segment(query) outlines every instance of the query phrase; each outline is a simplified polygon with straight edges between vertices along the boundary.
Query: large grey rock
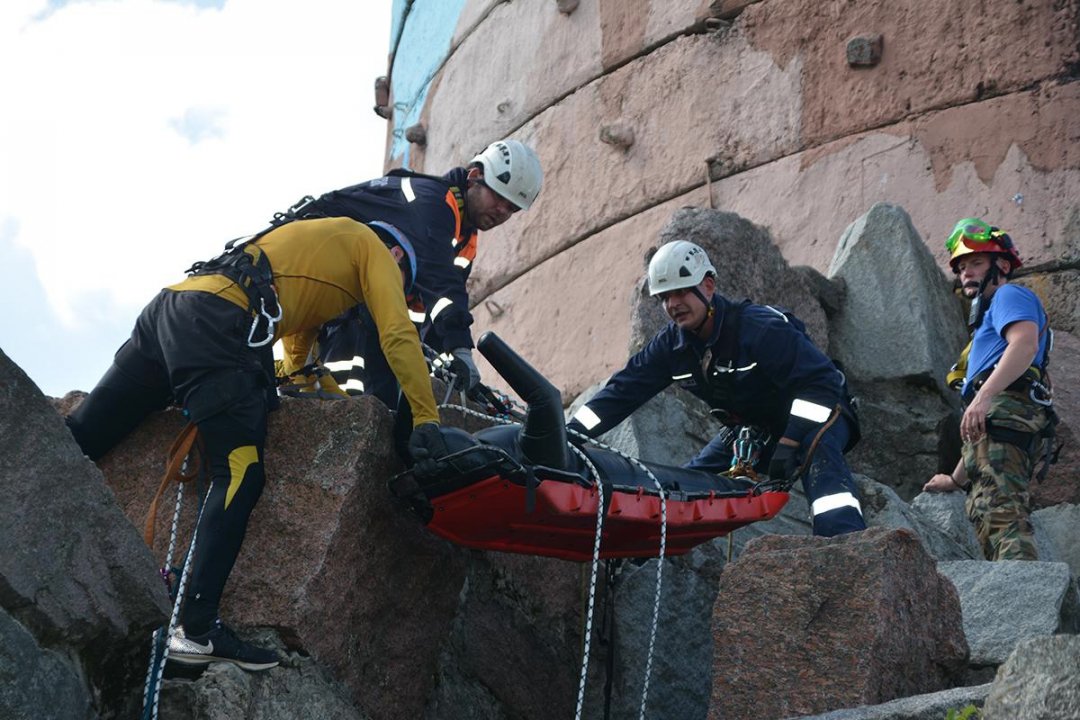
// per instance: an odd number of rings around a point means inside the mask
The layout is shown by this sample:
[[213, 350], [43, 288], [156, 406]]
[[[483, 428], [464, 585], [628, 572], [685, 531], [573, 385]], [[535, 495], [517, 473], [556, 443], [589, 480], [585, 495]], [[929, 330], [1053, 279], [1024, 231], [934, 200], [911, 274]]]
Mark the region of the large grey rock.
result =
[[842, 278], [848, 286], [842, 310], [830, 323], [831, 349], [853, 378], [861, 380], [924, 377], [944, 386], [944, 372], [954, 363], [965, 340], [965, 329], [959, 303], [950, 293], [948, 283], [902, 207], [879, 202], [845, 230], [827, 273], [828, 278]]
[[1034, 511], [1031, 516], [1040, 560], [1064, 562], [1068, 565], [1074, 578], [1080, 577], [1080, 506], [1071, 504], [1063, 504]]
[[0, 351], [0, 519], [0, 541], [6, 549], [0, 556], [0, 606], [31, 633], [39, 645], [79, 656], [84, 666], [78, 669], [96, 689], [108, 684], [102, 702], [108, 704], [124, 682], [108, 664], [127, 661], [133, 653], [143, 658], [151, 630], [163, 621], [170, 606], [153, 558], [133, 525], [126, 519], [98, 469], [81, 452], [61, 418], [31, 380]]
[[[829, 331], [824, 312], [805, 273], [791, 268], [775, 244], [769, 230], [751, 222], [734, 213], [698, 208], [683, 208], [675, 212], [661, 231], [657, 246], [676, 240], [688, 240], [703, 247], [718, 270], [717, 287], [720, 293], [732, 300], [748, 298], [757, 303], [781, 306], [793, 311], [805, 324], [812, 340], [823, 350], [829, 347]], [[634, 297], [630, 351], [635, 352], [669, 321], [660, 303], [647, 295], [647, 284], [639, 284]]]
[[492, 552], [470, 552], [467, 580], [460, 593], [458, 609], [439, 662], [437, 685], [423, 715], [432, 720], [467, 718], [523, 718], [568, 717], [574, 713], [581, 661], [582, 603], [582, 573], [588, 566], [556, 559]]
[[968, 650], [960, 624], [960, 603], [953, 585], [934, 571], [934, 562], [910, 531], [874, 529], [832, 538], [770, 536], [754, 541], [740, 559], [723, 570], [713, 616], [713, 684], [708, 718], [731, 720], [812, 714], [941, 690], [954, 686], [966, 670]]
[[0, 716], [6, 720], [78, 720], [98, 717], [92, 708], [92, 698], [70, 661], [57, 652], [40, 647], [32, 635], [6, 612], [0, 609]]
[[[348, 690], [329, 676], [312, 658], [290, 653], [283, 664], [264, 673], [248, 673], [232, 664], [224, 663], [211, 664], [198, 678], [165, 680], [162, 685], [158, 717], [162, 720], [308, 720], [315, 717], [321, 720], [367, 720], [370, 716], [358, 710], [349, 698]], [[280, 653], [285, 651], [280, 641], [273, 642], [274, 632], [261, 633], [262, 644], [268, 647], [276, 645]]]
[[891, 488], [856, 473], [855, 477], [861, 495], [864, 514], [868, 527], [903, 528], [911, 530], [919, 539], [928, 553], [936, 560], [940, 561], [974, 559], [982, 557], [977, 547], [972, 548], [961, 543], [927, 520], [904, 501]]
[[873, 381], [851, 381], [850, 388], [858, 400], [862, 439], [847, 456], [849, 464], [858, 471], [894, 488], [901, 497], [910, 501], [934, 473], [953, 470], [960, 454], [959, 431], [960, 406], [954, 392], [944, 396], [936, 384], [925, 378], [899, 378]]
[[999, 668], [984, 706], [984, 719], [991, 720], [1080, 720], [1080, 636], [1053, 636], [1027, 639], [1019, 643], [1004, 665]]
[[[723, 429], [723, 425], [710, 415], [706, 404], [686, 391], [676, 387], [671, 387], [652, 398], [619, 425], [596, 439], [624, 453], [647, 461], [676, 466], [681, 466], [695, 456], [710, 439]], [[574, 400], [567, 412], [568, 419], [601, 389], [605, 383], [600, 383], [588, 389]]]
[[1045, 480], [1031, 486], [1032, 500], [1034, 507], [1045, 507], [1063, 503], [1080, 504], [1080, 419], [1080, 363], [1080, 335], [1055, 329], [1054, 348], [1051, 354], [1049, 373], [1054, 385], [1054, 405], [1061, 422], [1058, 426], [1056, 443], [1063, 444], [1057, 463], [1052, 465]]
[[[936, 528], [952, 539], [963, 548], [969, 559], [983, 559], [983, 554], [973, 526], [966, 513], [965, 504], [966, 497], [965, 493], [959, 491], [942, 493], [921, 493], [915, 497], [910, 505], [921, 519]], [[937, 558], [943, 560], [950, 558]]]
[[1077, 612], [1076, 588], [1071, 579], [1068, 566], [1063, 563], [1021, 561], [954, 561], [938, 563], [938, 571], [952, 581], [958, 591], [963, 614], [964, 632], [971, 650], [971, 665], [996, 665], [1004, 662], [1020, 641], [1031, 637], [1046, 636], [1061, 632], [1075, 632]]
[[[857, 472], [852, 475], [859, 490], [864, 517], [868, 528], [906, 529], [912, 531], [929, 554], [936, 560], [956, 560], [972, 558], [971, 551], [926, 520], [906, 503], [890, 488]], [[801, 483], [797, 483], [791, 490], [788, 502], [777, 516], [768, 521], [755, 523], [738, 529], [732, 535], [733, 556], [738, 558], [750, 540], [766, 535], [812, 535], [812, 526], [808, 503]], [[721, 566], [728, 550], [728, 539], [720, 538], [697, 548], [688, 556], [688, 561], [701, 570], [709, 566]]]
[[[700, 684], [708, 685], [708, 676], [701, 663], [708, 664], [711, 648], [701, 649], [700, 639], [708, 633], [710, 614], [730, 549], [735, 559], [741, 556], [749, 541], [767, 535], [811, 535], [808, 504], [799, 483], [781, 513], [771, 520], [746, 526], [729, 535], [703, 544], [685, 556], [665, 564], [663, 575], [663, 606], [648, 706], [661, 717], [702, 718], [709, 699], [700, 695]], [[624, 570], [616, 595], [618, 631], [614, 640], [621, 674], [616, 681], [616, 706], [623, 710], [615, 716], [630, 715], [639, 701], [648, 626], [653, 604], [657, 561], [651, 560], [645, 565]], [[865, 476], [855, 475], [869, 527], [911, 529], [927, 552], [937, 560], [971, 558], [962, 547], [916, 513], [889, 488]]]
[[[646, 717], [692, 719], [704, 718], [708, 710], [712, 653], [709, 626], [718, 587], [715, 579], [695, 571], [680, 558], [665, 560], [661, 576], [661, 602], [648, 688]], [[598, 653], [596, 667], [589, 677], [591, 692], [586, 717], [603, 717], [602, 688], [607, 679], [602, 667], [606, 653], [614, 653], [615, 667], [611, 706], [611, 717], [637, 717], [641, 704], [653, 615], [659, 560], [653, 559], [641, 565], [625, 563], [614, 589], [614, 631], [606, 647], [594, 640], [594, 652]]]
[[[399, 467], [392, 453], [392, 422], [389, 412], [374, 397], [335, 402], [284, 398], [281, 408], [270, 416], [266, 449], [267, 485], [248, 525], [246, 537], [222, 599], [222, 616], [236, 627], [276, 627], [290, 648], [309, 654], [349, 688], [358, 707], [371, 716], [389, 720], [419, 717], [434, 684], [440, 645], [452, 622], [465, 572], [463, 550], [428, 533], [416, 517], [394, 502], [384, 483]], [[184, 420], [177, 411], [168, 411], [150, 417], [100, 462], [108, 481], [131, 518], [143, 519], [159, 476], [162, 457]], [[163, 554], [169, 538], [172, 500], [159, 515], [156, 549]], [[188, 538], [195, 513], [189, 502], [180, 537]]]
[[949, 710], [961, 710], [969, 706], [982, 707], [991, 687], [990, 682], [983, 685], [955, 688], [939, 692], [902, 698], [878, 705], [867, 706], [833, 711], [819, 715], [804, 716], [787, 720], [941, 720], [947, 716]]

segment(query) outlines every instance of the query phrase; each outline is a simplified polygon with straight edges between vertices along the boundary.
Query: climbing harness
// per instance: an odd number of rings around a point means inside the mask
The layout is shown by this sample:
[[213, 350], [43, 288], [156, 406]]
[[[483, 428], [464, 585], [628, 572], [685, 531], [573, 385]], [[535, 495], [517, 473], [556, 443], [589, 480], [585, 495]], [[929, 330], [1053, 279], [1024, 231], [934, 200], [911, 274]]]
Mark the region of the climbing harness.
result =
[[744, 477], [753, 482], [757, 482], [759, 478], [754, 468], [770, 439], [769, 432], [751, 426], [745, 425], [740, 427], [737, 436], [732, 443], [733, 455], [730, 468], [722, 474], [732, 478]]
[[[1053, 405], [1053, 388], [1048, 369], [1050, 356], [1054, 343], [1054, 333], [1048, 322], [1039, 335], [1039, 345], [1045, 335], [1049, 337], [1041, 364], [1028, 367], [1022, 375], [1006, 387], [1003, 391], [1026, 394], [1032, 403], [1043, 408], [1047, 416], [1047, 423], [1043, 429], [1037, 432], [1024, 432], [987, 422], [987, 435], [995, 441], [1014, 445], [1033, 458], [1033, 462], [1043, 461], [1041, 467], [1033, 476], [1038, 483], [1045, 479], [1051, 465], [1056, 463], [1064, 443], [1058, 444], [1055, 449], [1056, 427], [1061, 421]], [[979, 389], [985, 384], [996, 368], [997, 364], [976, 374], [964, 389], [961, 399], [965, 407], [971, 403]], [[971, 346], [970, 341], [959, 359], [966, 367], [967, 354]], [[1040, 442], [1043, 447], [1039, 452]]]
[[193, 263], [185, 272], [191, 276], [208, 275], [222, 275], [235, 282], [248, 298], [248, 312], [253, 316], [247, 338], [248, 347], [263, 348], [273, 341], [276, 324], [282, 320], [283, 313], [273, 281], [273, 272], [266, 254], [254, 243], [276, 227], [272, 225], [266, 229], [254, 235], [234, 239], [225, 244], [225, 252], [210, 260]]
[[[733, 454], [730, 469], [719, 474], [734, 478], [744, 478], [755, 483], [759, 483], [759, 476], [754, 468], [770, 439], [770, 434], [766, 431], [750, 426], [745, 425], [740, 427], [737, 435], [727, 427], [729, 437], [736, 436], [732, 442]], [[732, 562], [734, 555], [734, 533], [727, 533], [727, 562]]]

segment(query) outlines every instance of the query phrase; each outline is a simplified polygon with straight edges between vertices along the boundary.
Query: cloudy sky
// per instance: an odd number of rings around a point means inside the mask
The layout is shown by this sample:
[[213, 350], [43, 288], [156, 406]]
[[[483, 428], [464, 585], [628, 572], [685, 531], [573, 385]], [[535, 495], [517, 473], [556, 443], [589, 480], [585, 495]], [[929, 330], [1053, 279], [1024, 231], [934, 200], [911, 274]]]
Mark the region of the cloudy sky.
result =
[[273, 214], [305, 194], [316, 194], [381, 174], [388, 124], [372, 112], [374, 78], [387, 72], [391, 0], [0, 0], [0, 76], [4, 101], [0, 117], [0, 347], [49, 395], [60, 396], [72, 389], [91, 390], [130, 331], [136, 315], [160, 287], [178, 281], [192, 261], [213, 257], [227, 240], [259, 230]]

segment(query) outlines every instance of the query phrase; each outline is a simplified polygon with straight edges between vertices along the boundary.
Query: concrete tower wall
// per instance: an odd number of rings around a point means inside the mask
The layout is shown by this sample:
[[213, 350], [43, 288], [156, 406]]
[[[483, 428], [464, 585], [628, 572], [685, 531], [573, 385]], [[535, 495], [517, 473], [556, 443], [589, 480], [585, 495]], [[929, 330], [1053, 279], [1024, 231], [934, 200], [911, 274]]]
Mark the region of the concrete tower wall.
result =
[[[787, 260], [826, 272], [844, 228], [880, 200], [904, 206], [945, 273], [943, 241], [957, 218], [978, 214], [1009, 230], [1033, 273], [1025, 281], [1044, 294], [1057, 328], [1079, 330], [1076, 295], [1080, 279], [1080, 0], [713, 0], [457, 0], [397, 0], [395, 9], [388, 164], [437, 173], [459, 164], [493, 140], [512, 135], [536, 149], [545, 169], [545, 186], [533, 208], [483, 236], [470, 286], [477, 332], [493, 329], [571, 396], [623, 364], [630, 332], [630, 297], [661, 227], [675, 209], [689, 205], [731, 210], [769, 228]], [[426, 146], [405, 141], [405, 129], [419, 122], [426, 131]], [[723, 272], [739, 273], [739, 257], [715, 259]]]

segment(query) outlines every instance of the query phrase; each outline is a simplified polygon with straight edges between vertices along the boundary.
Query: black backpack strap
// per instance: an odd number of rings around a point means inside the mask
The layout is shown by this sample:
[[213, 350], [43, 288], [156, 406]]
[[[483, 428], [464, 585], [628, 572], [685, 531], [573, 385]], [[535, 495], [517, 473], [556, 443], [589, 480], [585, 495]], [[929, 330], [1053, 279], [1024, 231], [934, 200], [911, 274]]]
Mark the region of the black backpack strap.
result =
[[273, 272], [266, 254], [257, 246], [252, 253], [246, 252], [247, 247], [276, 228], [271, 226], [253, 236], [235, 239], [226, 244], [226, 251], [211, 260], [193, 263], [185, 272], [191, 276], [216, 274], [227, 277], [238, 285], [248, 298], [248, 311], [254, 316], [247, 339], [249, 347], [260, 348], [268, 345], [273, 338], [275, 325], [283, 315], [273, 283]]
[[434, 180], [446, 184], [447, 182], [446, 178], [434, 175], [421, 173], [404, 168], [395, 168], [386, 173], [387, 176], [427, 179]]

